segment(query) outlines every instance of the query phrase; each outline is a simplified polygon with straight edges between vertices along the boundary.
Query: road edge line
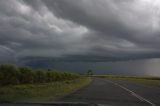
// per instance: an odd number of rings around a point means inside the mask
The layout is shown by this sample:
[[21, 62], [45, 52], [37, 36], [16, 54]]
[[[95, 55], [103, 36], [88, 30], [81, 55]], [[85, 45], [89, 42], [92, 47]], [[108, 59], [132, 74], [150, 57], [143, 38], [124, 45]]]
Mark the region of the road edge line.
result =
[[[128, 89], [129, 89], [119, 84], [109, 80], [107, 80], [107, 82], [113, 83], [114, 85], [118, 86], [131, 94], [133, 96], [139, 99], [139, 100], [144, 101], [149, 104], [153, 106], [158, 106], [153, 103], [152, 102], [146, 99], [143, 97]], [[106, 81], [106, 80], [105, 80]]]

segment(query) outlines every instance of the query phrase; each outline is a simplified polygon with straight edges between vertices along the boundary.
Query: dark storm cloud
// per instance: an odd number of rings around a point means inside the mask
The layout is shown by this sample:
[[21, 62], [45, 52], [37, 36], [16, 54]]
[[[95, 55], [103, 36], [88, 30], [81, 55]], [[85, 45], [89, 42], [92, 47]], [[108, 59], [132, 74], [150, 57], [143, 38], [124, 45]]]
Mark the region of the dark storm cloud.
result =
[[79, 61], [75, 62], [71, 61], [58, 61], [58, 62], [48, 58], [41, 58], [35, 59], [37, 58], [32, 58], [30, 57], [24, 61], [26, 65], [33, 66], [31, 67], [38, 68], [55, 69], [69, 71], [76, 72], [74, 71], [84, 74], [90, 69], [93, 70], [94, 74], [108, 74], [125, 75], [142, 76], [159, 76], [160, 74], [159, 68], [160, 60], [160, 59], [149, 59], [135, 60], [125, 61], [107, 62], [92, 62], [88, 61], [88, 62]]
[[[160, 30], [159, 32], [160, 24], [160, 3], [157, 1], [153, 2], [149, 0], [148, 1], [142, 0], [74, 0], [13, 0], [1, 0], [0, 3], [0, 57], [13, 57], [12, 61], [15, 60], [20, 62], [25, 60], [28, 61], [25, 57], [46, 58], [51, 58], [57, 61], [95, 61], [114, 61], [135, 59], [152, 58], [160, 58]], [[6, 58], [1, 58], [2, 63]]]
[[[101, 53], [106, 53], [114, 51], [113, 49], [116, 48], [120, 55], [123, 50], [122, 54], [126, 55], [130, 54], [134, 54], [133, 58], [137, 53], [144, 53], [150, 56], [150, 54], [156, 56], [159, 54], [159, 49], [158, 51], [159, 45], [159, 33], [157, 23], [159, 26], [159, 20], [155, 19], [159, 17], [157, 13], [154, 12], [157, 11], [157, 10], [155, 5], [151, 4], [152, 2], [148, 2], [149, 4], [148, 3], [144, 1], [139, 1], [137, 2], [133, 0], [115, 1], [117, 0], [99, 0], [101, 1], [94, 0], [90, 1], [90, 0], [81, 1], [69, 0], [63, 1], [65, 0], [57, 0], [51, 1], [49, 0], [44, 2], [47, 6], [56, 16], [61, 18], [70, 20], [78, 24], [85, 26], [91, 30], [99, 31], [98, 35], [97, 33], [91, 35], [91, 36], [87, 37], [91, 42], [92, 43], [100, 43], [102, 44], [95, 44], [92, 50], [97, 47], [104, 49], [107, 52], [103, 52]], [[151, 10], [151, 11], [144, 10], [149, 8], [149, 5]], [[106, 45], [110, 47], [102, 47]], [[106, 43], [109, 42], [111, 41], [111, 44]], [[127, 46], [129, 47], [124, 47]]]
[[[152, 5], [151, 3], [151, 8], [154, 12], [149, 12], [141, 10], [140, 4], [142, 0], [139, 0], [139, 2], [137, 2], [133, 0], [123, 0], [125, 1], [119, 0], [121, 1], [113, 0], [98, 0], [100, 1], [94, 0], [84, 0], [80, 1], [70, 0], [56, 0], [52, 1], [50, 0], [46, 0], [45, 3], [48, 7], [50, 9], [59, 17], [61, 18], [68, 19], [76, 23], [86, 26], [91, 29], [95, 30], [102, 33], [102, 37], [107, 39], [109, 35], [110, 36], [115, 37], [121, 39], [125, 39], [130, 41], [137, 42], [143, 41], [143, 43], [150, 41], [151, 40], [149, 40], [147, 35], [159, 35], [159, 32], [155, 31], [153, 32], [147, 30], [152, 30], [153, 26], [154, 23], [149, 21], [155, 21], [155, 20], [151, 18], [156, 16], [152, 16], [154, 15], [158, 15], [153, 13], [156, 11], [154, 7], [152, 9]], [[147, 4], [146, 7], [142, 7], [142, 8], [147, 9]], [[148, 25], [145, 25], [146, 22], [148, 22]], [[159, 24], [158, 20], [156, 22]], [[147, 17], [145, 16], [149, 16], [149, 18]], [[150, 17], [151, 16], [148, 15], [153, 15]], [[135, 6], [138, 5], [137, 7]]]

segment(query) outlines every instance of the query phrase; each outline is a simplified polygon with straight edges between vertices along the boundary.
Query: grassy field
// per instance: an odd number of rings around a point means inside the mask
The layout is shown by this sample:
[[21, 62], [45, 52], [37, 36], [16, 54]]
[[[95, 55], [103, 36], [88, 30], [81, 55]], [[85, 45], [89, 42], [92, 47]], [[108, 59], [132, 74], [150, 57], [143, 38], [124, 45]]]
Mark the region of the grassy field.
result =
[[76, 90], [84, 86], [85, 86], [91, 82], [91, 78], [83, 77], [85, 78], [78, 78], [78, 79], [62, 81], [50, 83], [37, 84], [33, 84], [17, 85], [12, 85], [8, 86], [0, 87], [0, 102], [52, 102], [58, 98], [63, 96]]
[[160, 77], [144, 77], [130, 76], [125, 76], [111, 75], [95, 75], [94, 77], [106, 78], [114, 80], [125, 80], [138, 83], [149, 85], [156, 86], [160, 86]]

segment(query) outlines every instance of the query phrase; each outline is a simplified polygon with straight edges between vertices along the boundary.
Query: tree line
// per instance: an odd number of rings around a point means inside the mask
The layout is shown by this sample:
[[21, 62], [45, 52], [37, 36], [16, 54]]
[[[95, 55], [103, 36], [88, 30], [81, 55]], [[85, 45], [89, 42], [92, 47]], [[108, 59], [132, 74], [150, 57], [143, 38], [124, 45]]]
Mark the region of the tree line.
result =
[[71, 80], [79, 77], [79, 75], [77, 74], [64, 72], [60, 72], [51, 70], [47, 69], [49, 70], [33, 70], [32, 68], [24, 66], [18, 66], [20, 67], [13, 65], [4, 64], [0, 65], [0, 84], [1, 86], [5, 85], [9, 85], [26, 84], [47, 83], [57, 81]]

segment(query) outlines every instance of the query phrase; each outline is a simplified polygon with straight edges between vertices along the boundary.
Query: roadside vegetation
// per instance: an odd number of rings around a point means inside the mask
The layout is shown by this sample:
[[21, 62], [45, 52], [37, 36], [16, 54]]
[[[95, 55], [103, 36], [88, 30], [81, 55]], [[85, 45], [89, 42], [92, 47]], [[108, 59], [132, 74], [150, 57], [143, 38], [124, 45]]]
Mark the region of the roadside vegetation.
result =
[[83, 77], [78, 74], [73, 73], [63, 72], [51, 70], [34, 70], [28, 67], [24, 66], [20, 66], [18, 67], [14, 65], [0, 65], [0, 102], [24, 102], [22, 101], [29, 102], [47, 102], [52, 101], [56, 99], [82, 87], [90, 83], [91, 81], [91, 79], [87, 77]]
[[77, 74], [70, 73], [64, 72], [60, 72], [52, 70], [34, 70], [28, 67], [24, 66], [16, 67], [18, 66], [12, 65], [0, 65], [0, 86], [12, 85], [25, 84], [32, 84], [43, 83], [47, 83], [55, 81], [72, 80], [76, 78], [81, 77]]
[[138, 83], [150, 85], [156, 86], [160, 86], [160, 77], [149, 77], [151, 76], [145, 77], [147, 76], [142, 77], [134, 76], [130, 76], [116, 75], [95, 75], [92, 77], [106, 78], [114, 80], [124, 80]]

